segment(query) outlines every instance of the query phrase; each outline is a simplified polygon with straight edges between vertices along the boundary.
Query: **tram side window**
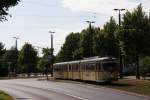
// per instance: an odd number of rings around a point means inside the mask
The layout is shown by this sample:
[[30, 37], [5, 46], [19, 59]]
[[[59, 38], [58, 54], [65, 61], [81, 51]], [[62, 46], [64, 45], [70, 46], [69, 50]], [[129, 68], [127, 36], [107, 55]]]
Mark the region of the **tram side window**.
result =
[[62, 65], [60, 65], [60, 71], [62, 71]]
[[64, 65], [62, 65], [62, 73], [64, 70]]
[[63, 73], [65, 70], [65, 66], [63, 64]]
[[63, 70], [65, 73], [65, 65], [63, 65]]
[[55, 69], [54, 70], [58, 72], [59, 70], [60, 72], [60, 66], [55, 66]]
[[90, 63], [86, 65], [86, 70], [95, 70], [95, 64], [94, 63]]
[[79, 67], [77, 63], [76, 66], [76, 71], [79, 71]]
[[97, 69], [98, 67], [98, 69], [96, 70], [101, 71], [101, 63], [98, 63]]
[[75, 64], [72, 64], [71, 67], [72, 67], [72, 71], [75, 71]]
[[103, 69], [109, 71], [111, 71], [117, 68], [117, 63], [112, 63], [114, 62], [110, 63], [104, 63], [103, 65]]
[[80, 66], [80, 71], [84, 71], [84, 70], [85, 66], [84, 68], [85, 64], [83, 63], [81, 63]]
[[78, 64], [74, 64], [73, 67], [73, 71], [78, 71]]
[[65, 68], [64, 69], [66, 73], [67, 70], [67, 66], [65, 64]]
[[61, 66], [60, 64], [58, 70], [61, 71]]
[[69, 65], [69, 71], [71, 71], [71, 65]]

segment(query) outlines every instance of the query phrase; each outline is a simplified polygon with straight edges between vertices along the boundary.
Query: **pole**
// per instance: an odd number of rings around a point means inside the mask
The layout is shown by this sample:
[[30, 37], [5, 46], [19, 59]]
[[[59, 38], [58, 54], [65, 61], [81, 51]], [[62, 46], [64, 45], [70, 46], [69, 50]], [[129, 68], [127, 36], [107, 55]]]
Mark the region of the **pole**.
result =
[[119, 9], [119, 29], [121, 26], [121, 14]]
[[[122, 52], [120, 44], [120, 40], [119, 43], [119, 54], [120, 68], [120, 79], [124, 78], [123, 77], [123, 65], [122, 60], [123, 56], [122, 58]], [[119, 31], [121, 27], [121, 11], [124, 11], [126, 9], [114, 9], [114, 10], [119, 12]]]
[[150, 19], [150, 11], [149, 13], [149, 21]]
[[[120, 64], [120, 79], [124, 78], [123, 77], [123, 73], [122, 75], [123, 71], [122, 60], [122, 54], [121, 47], [120, 45], [119, 47], [119, 52]], [[121, 27], [121, 14], [119, 9], [119, 31]], [[120, 42], [119, 40], [119, 46], [120, 44]]]
[[51, 34], [51, 58], [52, 56], [51, 61], [51, 65], [52, 71], [51, 75], [53, 78], [53, 62], [54, 64], [53, 59], [54, 59], [53, 56], [53, 49], [54, 51], [53, 44], [53, 34]]
[[12, 37], [15, 39], [15, 49], [18, 50], [17, 47], [17, 40], [20, 38], [16, 37]]
[[92, 45], [93, 41], [93, 33], [90, 33], [91, 31], [92, 23], [96, 23], [93, 21], [87, 21], [85, 22], [89, 23], [89, 32], [90, 34], [91, 36], [89, 40], [90, 40], [89, 47], [89, 56], [92, 57], [93, 55], [93, 51], [92, 47], [93, 43]]
[[[16, 56], [16, 60], [15, 64], [16, 62], [16, 66], [17, 68], [17, 64], [18, 54], [17, 42], [19, 41], [16, 41], [20, 38], [16, 37], [12, 37], [15, 39], [15, 48]], [[16, 69], [14, 66], [13, 72], [14, 70], [14, 74], [16, 74]]]
[[51, 34], [51, 49], [53, 49], [53, 34]]
[[53, 65], [54, 61], [53, 52], [54, 51], [53, 44], [53, 33], [54, 33], [56, 32], [49, 31], [50, 34], [51, 32], [51, 71], [52, 69], [51, 77], [53, 77], [53, 69], [54, 71]]

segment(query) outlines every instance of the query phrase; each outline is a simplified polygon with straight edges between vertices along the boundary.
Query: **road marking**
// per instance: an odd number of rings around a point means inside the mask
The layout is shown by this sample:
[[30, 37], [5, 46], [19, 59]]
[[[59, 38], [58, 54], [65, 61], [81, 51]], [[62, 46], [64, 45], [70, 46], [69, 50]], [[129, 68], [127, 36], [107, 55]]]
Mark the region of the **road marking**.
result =
[[58, 90], [55, 90], [49, 89], [47, 90], [53, 91], [57, 93], [60, 93], [71, 97], [76, 98], [80, 100], [88, 100], [88, 99], [77, 96], [73, 95], [74, 94], [64, 93], [64, 92], [68, 92], [66, 91], [63, 92], [63, 90], [62, 92]]
[[78, 99], [83, 100], [88, 100], [88, 99], [77, 96], [67, 93], [64, 93], [64, 94]]

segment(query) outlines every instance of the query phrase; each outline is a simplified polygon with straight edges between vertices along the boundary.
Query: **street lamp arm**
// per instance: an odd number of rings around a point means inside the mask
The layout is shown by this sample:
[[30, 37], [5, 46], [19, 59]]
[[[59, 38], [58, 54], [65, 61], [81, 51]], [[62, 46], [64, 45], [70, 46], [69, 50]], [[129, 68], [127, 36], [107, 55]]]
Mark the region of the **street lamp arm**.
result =
[[125, 9], [121, 9], [121, 11], [127, 10]]
[[19, 39], [19, 37], [12, 37], [15, 39]]
[[120, 9], [114, 9], [116, 11]]
[[56, 32], [50, 31], [48, 32], [50, 33], [54, 33]]

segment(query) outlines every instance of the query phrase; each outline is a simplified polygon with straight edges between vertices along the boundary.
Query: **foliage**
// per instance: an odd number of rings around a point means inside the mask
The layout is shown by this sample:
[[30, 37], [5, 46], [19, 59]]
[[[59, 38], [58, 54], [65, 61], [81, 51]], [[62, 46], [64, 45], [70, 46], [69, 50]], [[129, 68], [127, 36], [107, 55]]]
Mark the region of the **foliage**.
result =
[[139, 58], [143, 56], [141, 55], [145, 55], [144, 50], [149, 49], [150, 47], [150, 33], [149, 22], [148, 18], [145, 14], [142, 9], [142, 5], [141, 4], [132, 12], [127, 11], [124, 15], [123, 17], [122, 30], [121, 29], [119, 36], [120, 34], [121, 42], [122, 40], [125, 48], [125, 50], [128, 55], [132, 55], [134, 57], [131, 57], [135, 60], [137, 68], [136, 69], [136, 75], [138, 79], [139, 77]]
[[83, 58], [83, 52], [82, 48], [78, 48], [80, 49], [76, 49], [73, 53], [73, 59], [75, 60], [79, 60]]
[[48, 62], [42, 58], [37, 62], [37, 68], [39, 72], [44, 72], [45, 70], [45, 66], [50, 62]]
[[36, 67], [37, 61], [38, 56], [37, 58], [37, 52], [33, 47], [31, 44], [26, 43], [22, 48], [19, 54], [18, 63], [19, 61], [20, 66], [22, 66], [25, 73], [26, 71], [29, 75], [31, 72], [34, 72]]
[[[12, 47], [11, 49], [6, 51], [6, 52], [3, 56], [2, 61], [3, 59], [3, 66], [2, 64], [3, 72], [2, 71], [3, 75], [6, 74], [7, 75], [8, 70], [12, 72], [16, 70], [17, 68], [18, 70], [17, 66], [18, 52], [17, 50], [16, 52], [16, 49]], [[9, 64], [10, 64], [10, 65], [9, 66]], [[9, 69], [9, 67], [10, 67], [10, 68]]]
[[4, 48], [4, 44], [0, 42], [0, 58], [1, 58], [3, 54], [4, 54], [6, 50]]
[[141, 59], [140, 64], [140, 72], [143, 77], [148, 76], [146, 75], [150, 75], [150, 57], [143, 57], [145, 58]]
[[66, 38], [65, 43], [64, 43], [62, 48], [61, 46], [61, 49], [56, 58], [56, 62], [65, 61], [70, 61], [74, 59], [73, 57], [73, 53], [74, 53], [76, 49], [80, 47], [80, 34], [78, 33], [73, 33], [69, 34]]
[[94, 47], [93, 49], [94, 45], [94, 39], [95, 31], [94, 27], [90, 26], [92, 25], [90, 24], [88, 29], [87, 27], [87, 29], [82, 31], [81, 34], [81, 42], [80, 40], [82, 51], [83, 49], [83, 57], [91, 57], [95, 55], [94, 52]]
[[[3, 55], [5, 54], [6, 50], [4, 48], [4, 44], [0, 42], [0, 76], [3, 76], [7, 75], [7, 68], [3, 66]], [[6, 72], [6, 73], [5, 74], [5, 72]]]
[[51, 62], [52, 64], [54, 60], [54, 54], [53, 57], [51, 57], [52, 53], [52, 49], [50, 48], [43, 48], [42, 53], [43, 53], [43, 57], [38, 60], [37, 64], [37, 68], [39, 72], [46, 73], [47, 71], [51, 71], [52, 73], [52, 70], [50, 66]]
[[54, 55], [52, 54], [53, 50], [50, 48], [43, 48], [42, 52], [43, 54], [43, 61], [44, 59], [46, 63], [47, 61], [47, 64], [53, 63], [54, 61]]
[[108, 22], [104, 25], [104, 29], [103, 30], [99, 30], [99, 32], [97, 32], [97, 34], [95, 38], [95, 43], [94, 43], [95, 45], [94, 46], [96, 54], [100, 56], [109, 56], [118, 57], [118, 44], [117, 40], [115, 36], [115, 31], [116, 31], [118, 26], [117, 25], [114, 19], [112, 18], [114, 17], [111, 17], [109, 22]]
[[6, 16], [9, 15], [8, 11], [10, 7], [12, 7], [16, 5], [17, 5], [20, 0], [0, 0], [0, 21], [7, 20]]

